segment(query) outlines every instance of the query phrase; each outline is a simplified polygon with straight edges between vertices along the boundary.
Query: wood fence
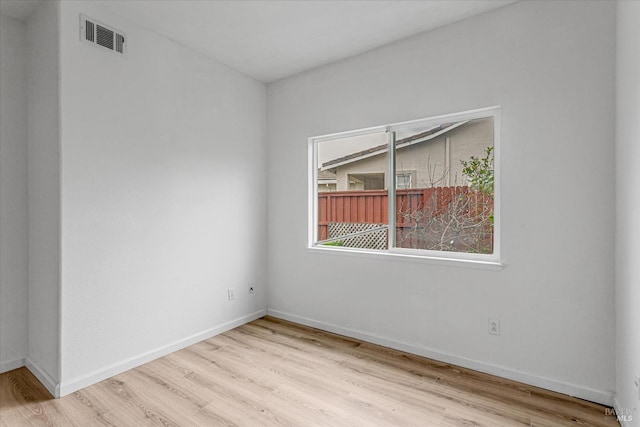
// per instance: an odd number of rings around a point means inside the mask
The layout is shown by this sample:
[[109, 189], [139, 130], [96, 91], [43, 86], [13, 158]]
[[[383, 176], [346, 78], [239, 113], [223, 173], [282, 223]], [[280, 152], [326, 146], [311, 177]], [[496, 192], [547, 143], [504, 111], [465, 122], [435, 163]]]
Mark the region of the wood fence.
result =
[[[492, 252], [493, 230], [493, 198], [472, 190], [468, 187], [434, 187], [396, 190], [396, 243], [398, 247], [478, 252], [487, 253]], [[329, 223], [355, 223], [388, 224], [388, 194], [386, 190], [370, 190], [367, 191], [318, 192], [318, 241], [334, 237], [329, 235]]]

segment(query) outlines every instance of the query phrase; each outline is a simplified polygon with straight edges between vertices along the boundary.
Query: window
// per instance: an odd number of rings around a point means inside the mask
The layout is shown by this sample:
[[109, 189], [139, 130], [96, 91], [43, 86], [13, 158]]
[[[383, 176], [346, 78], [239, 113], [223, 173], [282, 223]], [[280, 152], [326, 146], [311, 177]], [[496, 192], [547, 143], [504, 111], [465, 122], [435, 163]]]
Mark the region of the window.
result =
[[314, 198], [317, 215], [314, 222], [315, 235], [314, 240], [315, 244], [323, 246], [336, 246], [380, 250], [388, 248], [388, 216], [386, 180], [389, 163], [387, 153], [388, 144], [386, 132], [377, 131], [358, 135], [337, 135], [312, 144], [314, 156], [313, 167], [315, 173], [314, 188], [318, 188], [321, 184], [318, 178], [330, 174], [335, 177], [335, 192], [316, 192]]
[[385, 190], [385, 173], [365, 173], [363, 174], [348, 174], [349, 184], [349, 190]]
[[495, 263], [499, 260], [499, 226], [498, 149], [499, 107], [492, 107], [472, 111], [342, 133], [310, 138], [310, 247], [325, 249], [406, 255], [428, 258], [453, 259]]
[[411, 188], [412, 184], [412, 174], [409, 172], [397, 172], [396, 175], [396, 189], [407, 189]]

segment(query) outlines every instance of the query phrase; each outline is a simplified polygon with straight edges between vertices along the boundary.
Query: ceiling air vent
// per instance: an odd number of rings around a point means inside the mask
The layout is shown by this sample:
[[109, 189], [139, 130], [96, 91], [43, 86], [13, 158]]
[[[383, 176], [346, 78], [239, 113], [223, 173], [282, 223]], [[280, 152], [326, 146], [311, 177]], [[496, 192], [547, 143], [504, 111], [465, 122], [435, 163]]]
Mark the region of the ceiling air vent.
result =
[[99, 46], [107, 49], [113, 52], [124, 56], [126, 53], [126, 35], [121, 31], [97, 21], [92, 18], [81, 14], [80, 17], [80, 37], [81, 41], [88, 43], [94, 46]]

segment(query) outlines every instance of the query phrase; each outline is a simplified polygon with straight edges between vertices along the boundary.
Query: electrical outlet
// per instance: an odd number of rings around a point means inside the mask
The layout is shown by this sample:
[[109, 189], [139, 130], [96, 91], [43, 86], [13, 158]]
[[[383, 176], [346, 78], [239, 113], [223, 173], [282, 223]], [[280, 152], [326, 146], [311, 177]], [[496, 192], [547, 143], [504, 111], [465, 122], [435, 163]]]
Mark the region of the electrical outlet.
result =
[[255, 293], [255, 288], [253, 284], [249, 283], [248, 288], [248, 293], [251, 295]]
[[489, 334], [494, 335], [500, 335], [500, 321], [497, 319], [489, 319], [488, 323], [489, 333]]
[[235, 297], [235, 293], [234, 289], [230, 288], [228, 290], [228, 300], [233, 300], [237, 297]]

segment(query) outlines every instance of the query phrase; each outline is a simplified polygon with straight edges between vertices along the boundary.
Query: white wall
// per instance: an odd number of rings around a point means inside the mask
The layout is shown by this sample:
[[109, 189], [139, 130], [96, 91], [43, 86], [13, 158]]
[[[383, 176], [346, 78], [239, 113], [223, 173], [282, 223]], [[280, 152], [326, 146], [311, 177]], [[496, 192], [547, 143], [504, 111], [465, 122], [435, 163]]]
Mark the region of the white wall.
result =
[[[266, 137], [266, 86], [117, 16], [109, 14], [101, 2], [67, 1], [61, 3], [62, 125], [61, 153], [62, 259], [62, 395], [69, 392], [264, 314], [266, 307]], [[126, 32], [129, 47], [127, 59], [78, 41], [78, 15], [82, 13]], [[237, 300], [227, 301], [227, 288], [236, 288]], [[248, 295], [248, 283], [255, 283], [256, 294]]]
[[0, 14], [0, 373], [23, 365], [27, 354], [27, 171], [27, 106], [26, 83], [27, 60], [26, 53], [26, 25]]
[[617, 58], [616, 149], [616, 325], [616, 406], [619, 411], [629, 422], [623, 424], [630, 426], [640, 426], [640, 399], [634, 390], [634, 375], [640, 375], [640, 286], [640, 265], [637, 260], [640, 249], [638, 216], [640, 216], [640, 201], [637, 196], [640, 185], [640, 170], [637, 165], [640, 154], [640, 75], [640, 52], [637, 47], [640, 36], [640, 3], [632, 1], [618, 2], [617, 21]]
[[[615, 2], [539, 2], [526, 1], [268, 85], [269, 200], [268, 204], [269, 312], [274, 315], [397, 347], [601, 402], [611, 403], [614, 386], [614, 258], [614, 155], [613, 151], [614, 97]], [[502, 253], [506, 269], [497, 271], [311, 252], [307, 250], [307, 137], [491, 106], [502, 105]], [[487, 318], [501, 319], [502, 336], [488, 335]]]
[[55, 394], [55, 385], [59, 380], [59, 332], [60, 242], [59, 223], [60, 219], [59, 186], [59, 48], [58, 25], [58, 1], [47, 1], [37, 8], [29, 20], [27, 26], [28, 71], [27, 75], [28, 123], [28, 264], [29, 290], [28, 300], [29, 322], [28, 333], [29, 347], [27, 364], [45, 385]]

